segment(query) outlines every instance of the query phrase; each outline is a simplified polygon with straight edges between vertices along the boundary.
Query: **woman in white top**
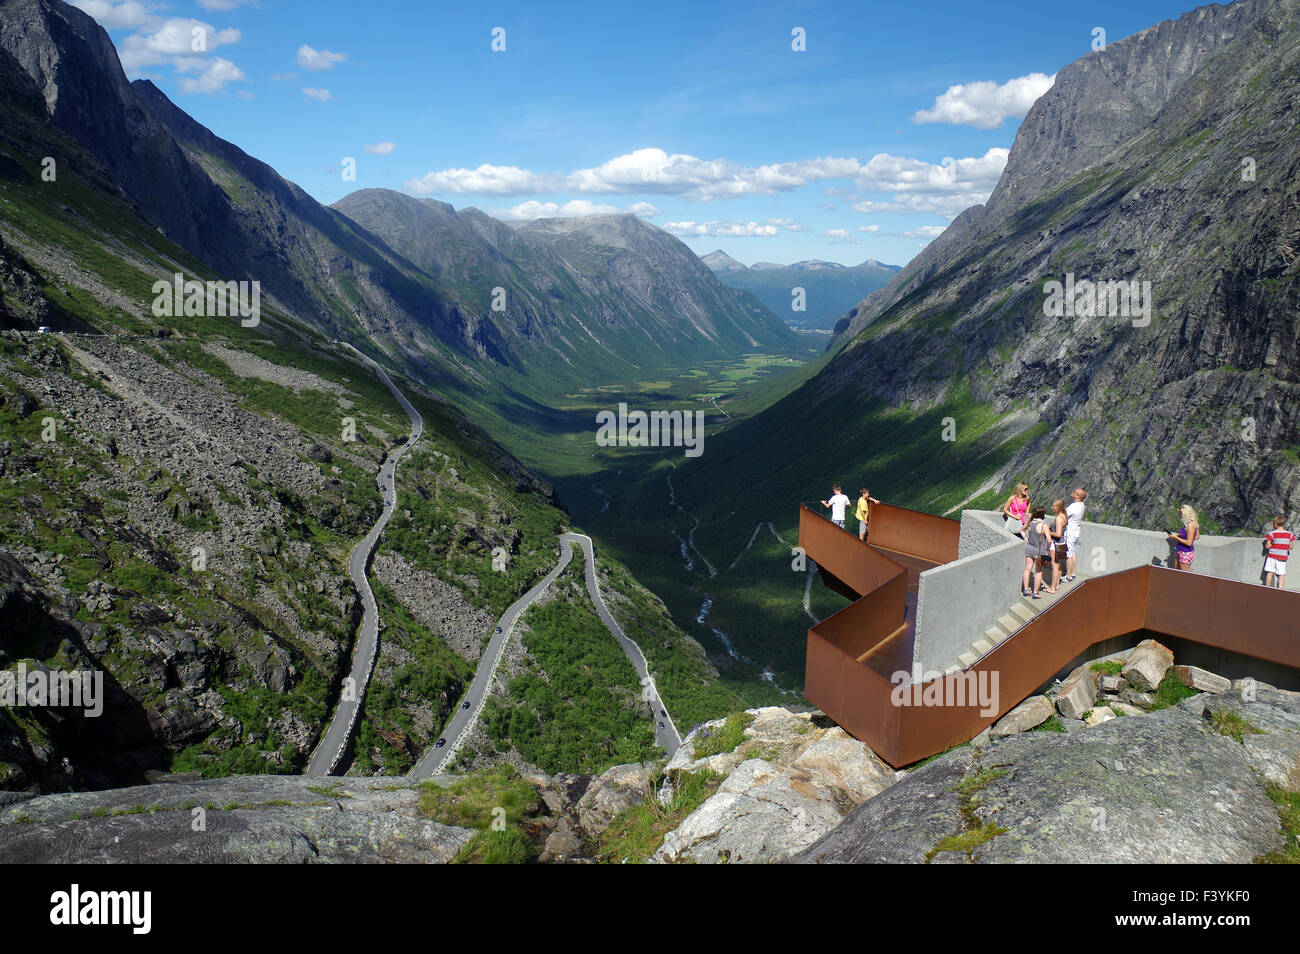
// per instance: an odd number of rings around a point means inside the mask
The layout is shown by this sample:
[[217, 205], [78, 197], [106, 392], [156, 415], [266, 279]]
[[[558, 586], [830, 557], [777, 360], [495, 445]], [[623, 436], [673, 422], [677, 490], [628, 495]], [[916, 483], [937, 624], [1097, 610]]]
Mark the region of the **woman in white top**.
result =
[[1076, 488], [1072, 494], [1072, 501], [1066, 508], [1066, 525], [1063, 537], [1066, 547], [1066, 571], [1065, 582], [1073, 582], [1075, 578], [1077, 545], [1080, 537], [1086, 507], [1084, 502], [1088, 493], [1082, 488]]

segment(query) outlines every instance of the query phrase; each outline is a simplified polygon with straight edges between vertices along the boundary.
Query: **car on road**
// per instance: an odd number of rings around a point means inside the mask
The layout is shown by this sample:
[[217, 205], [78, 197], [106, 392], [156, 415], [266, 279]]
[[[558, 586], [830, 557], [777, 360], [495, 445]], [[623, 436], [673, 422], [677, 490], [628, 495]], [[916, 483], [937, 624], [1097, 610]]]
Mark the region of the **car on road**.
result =
[[495, 634], [501, 634], [502, 632], [502, 627], [498, 625], [495, 629]]
[[467, 701], [462, 702], [461, 709], [466, 710], [470, 708], [470, 703], [467, 699]]
[[667, 715], [666, 710], [662, 709], [661, 710], [661, 716], [665, 717], [666, 719]]
[[660, 721], [659, 723], [658, 721], [658, 726], [661, 730], [662, 729], [666, 727], [664, 722]]
[[444, 738], [439, 738], [436, 743], [436, 747], [440, 748], [445, 746], [447, 740]]

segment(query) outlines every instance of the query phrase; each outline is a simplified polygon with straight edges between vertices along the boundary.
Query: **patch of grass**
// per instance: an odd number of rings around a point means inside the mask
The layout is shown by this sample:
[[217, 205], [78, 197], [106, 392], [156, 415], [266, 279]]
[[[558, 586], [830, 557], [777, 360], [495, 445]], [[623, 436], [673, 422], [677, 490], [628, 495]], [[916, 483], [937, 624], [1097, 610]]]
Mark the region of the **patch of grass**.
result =
[[509, 827], [517, 827], [521, 821], [536, 814], [539, 805], [536, 789], [517, 774], [511, 766], [503, 765], [471, 774], [452, 784], [444, 786], [431, 782], [422, 783], [419, 809], [423, 815], [442, 824], [484, 830], [489, 829], [495, 820], [500, 819]]
[[1198, 694], [1198, 691], [1186, 685], [1174, 675], [1171, 670], [1162, 680], [1155, 693], [1155, 700], [1148, 711], [1153, 711], [1173, 707], [1185, 699]]
[[1225, 709], [1211, 710], [1210, 719], [1212, 728], [1220, 734], [1233, 739], [1239, 743], [1243, 742], [1243, 736], [1249, 734], [1265, 734], [1263, 730], [1259, 729], [1235, 711]]
[[[716, 791], [726, 776], [706, 769], [698, 772], [673, 771], [669, 773], [673, 788], [673, 796], [667, 807], [661, 806], [653, 794], [642, 803], [626, 810], [615, 817], [599, 839], [598, 852], [600, 859], [608, 863], [641, 863], [652, 856], [662, 844], [664, 836], [674, 829]], [[652, 791], [659, 786], [652, 784]]]
[[1270, 864], [1300, 864], [1300, 791], [1290, 790], [1275, 786], [1270, 786], [1267, 791], [1268, 796], [1278, 805], [1281, 829], [1286, 839], [1286, 844], [1281, 850], [1263, 855], [1255, 859], [1257, 863]]
[[999, 827], [990, 822], [976, 829], [969, 830], [959, 835], [949, 837], [942, 840], [926, 854], [926, 860], [928, 864], [937, 855], [942, 852], [961, 852], [971, 859], [974, 858], [974, 849], [986, 843], [998, 835], [1005, 833], [1007, 829]]
[[516, 827], [503, 830], [482, 830], [477, 832], [460, 850], [452, 860], [451, 864], [526, 864], [532, 861], [536, 853], [535, 847], [525, 834]]
[[966, 830], [957, 835], [947, 837], [938, 842], [926, 855], [926, 863], [930, 863], [941, 852], [961, 852], [973, 861], [975, 849], [1008, 830], [990, 822], [982, 822], [975, 811], [980, 803], [979, 794], [994, 780], [1007, 774], [1007, 769], [996, 767], [979, 767], [964, 776], [952, 789], [959, 797], [958, 810]]
[[727, 717], [723, 725], [715, 729], [702, 728], [696, 738], [694, 754], [696, 759], [705, 758], [735, 750], [745, 739], [745, 730], [755, 720], [751, 713], [736, 713]]
[[1116, 676], [1120, 675], [1123, 669], [1123, 663], [1119, 661], [1106, 661], [1094, 663], [1090, 666], [1091, 671], [1104, 675]]
[[1064, 733], [1066, 730], [1055, 713], [1044, 722], [1030, 731], [1043, 731], [1060, 733]]

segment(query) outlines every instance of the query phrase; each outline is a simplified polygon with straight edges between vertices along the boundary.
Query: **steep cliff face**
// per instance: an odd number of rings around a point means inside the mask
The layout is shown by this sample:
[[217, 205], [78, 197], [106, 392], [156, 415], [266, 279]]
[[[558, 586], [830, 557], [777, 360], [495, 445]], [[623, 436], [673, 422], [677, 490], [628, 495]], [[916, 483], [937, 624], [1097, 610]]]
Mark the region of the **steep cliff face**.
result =
[[[926, 445], [932, 449], [931, 485], [993, 447], [973, 425], [993, 414], [1001, 423], [1004, 458], [967, 477], [967, 494], [1021, 478], [1055, 496], [1082, 482], [1094, 492], [1090, 504], [1101, 519], [1160, 525], [1175, 502], [1191, 502], [1208, 515], [1207, 526], [1253, 531], [1274, 513], [1300, 514], [1300, 427], [1286, 410], [1300, 397], [1297, 261], [1300, 221], [1294, 190], [1300, 168], [1300, 141], [1294, 134], [1295, 92], [1300, 74], [1300, 4], [1285, 0], [1268, 5], [1242, 4], [1217, 13], [1200, 11], [1141, 35], [1131, 55], [1124, 41], [1061, 72], [1048, 102], [1039, 108], [987, 210], [968, 210], [937, 245], [882, 293], [884, 305], [865, 303], [856, 335], [815, 380], [732, 436], [777, 429], [791, 415], [845, 414], [869, 433], [880, 421], [878, 405], [910, 413], [950, 407], [955, 442], [926, 429], [892, 438], [896, 456]], [[1086, 108], [1112, 80], [1105, 58], [1113, 55], [1132, 85], [1151, 84], [1160, 95], [1134, 102], [1127, 119], [1085, 123]], [[1054, 124], [1066, 140], [1077, 130], [1083, 141], [1060, 159], [1035, 137]], [[1129, 303], [1108, 283], [1095, 312], [1083, 281], [1128, 283]], [[871, 473], [883, 465], [863, 455], [837, 451], [837, 464]], [[1054, 306], [1051, 281], [1073, 288], [1071, 308]], [[1102, 160], [1085, 164], [1116, 134], [1120, 139]], [[830, 442], [813, 427], [804, 440]], [[927, 505], [909, 481], [910, 501]]]
[[1088, 167], [1100, 163], [1141, 133], [1192, 75], [1251, 25], [1274, 0], [1239, 0], [1233, 3], [1203, 5], [1173, 21], [1167, 20], [1074, 61], [1058, 71], [1054, 85], [1035, 102], [1021, 124], [1003, 173], [987, 203], [964, 211], [884, 288], [863, 299], [841, 332], [848, 339], [949, 262], [966, 243], [999, 227], [1009, 215]]

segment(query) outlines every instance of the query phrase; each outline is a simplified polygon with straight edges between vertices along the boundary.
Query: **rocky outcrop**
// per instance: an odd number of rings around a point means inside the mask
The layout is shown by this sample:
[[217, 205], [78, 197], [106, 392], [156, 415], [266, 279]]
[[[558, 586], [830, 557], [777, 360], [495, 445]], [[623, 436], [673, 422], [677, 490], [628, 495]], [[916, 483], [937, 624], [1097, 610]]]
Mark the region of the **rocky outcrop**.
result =
[[727, 775], [717, 791], [665, 838], [654, 862], [755, 863], [778, 861], [808, 845], [840, 823], [847, 811], [891, 785], [896, 774], [864, 744], [848, 736], [841, 728], [816, 726], [810, 713], [795, 714], [777, 706], [751, 710], [753, 721], [744, 731], [745, 741], [732, 751], [696, 758], [696, 746], [710, 728], [717, 729], [724, 722], [709, 723], [689, 735], [667, 769], [689, 772], [705, 770]]
[[[367, 780], [254, 776], [197, 782], [170, 783], [107, 791], [37, 797], [0, 807], [0, 863], [264, 863], [447, 863], [472, 836], [472, 831], [431, 821], [419, 811], [420, 788], [393, 779]], [[440, 776], [433, 784], [447, 784], [455, 780]]]
[[[1296, 745], [1300, 738], [1300, 694], [1264, 689], [1248, 701], [1240, 691], [1197, 695], [1174, 707], [1139, 716], [1114, 719], [1073, 733], [1028, 732], [983, 746], [963, 746], [908, 773], [907, 777], [859, 807], [842, 824], [794, 859], [806, 863], [980, 862], [1101, 863], [1242, 863], [1284, 848], [1277, 807], [1265, 787], [1300, 770]], [[1222, 711], [1235, 713], [1263, 734], [1245, 734], [1240, 742], [1215, 727]]]

